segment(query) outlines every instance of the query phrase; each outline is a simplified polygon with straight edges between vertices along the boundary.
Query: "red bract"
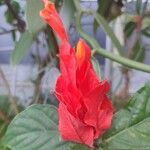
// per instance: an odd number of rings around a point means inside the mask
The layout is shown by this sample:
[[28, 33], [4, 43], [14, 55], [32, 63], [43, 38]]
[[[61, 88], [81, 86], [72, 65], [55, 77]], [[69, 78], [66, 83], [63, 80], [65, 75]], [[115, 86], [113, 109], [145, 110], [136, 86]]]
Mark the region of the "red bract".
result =
[[61, 20], [56, 10], [55, 9], [54, 4], [46, 0], [45, 1], [45, 8], [41, 11], [41, 15], [48, 23], [53, 29], [57, 33], [61, 40], [60, 52], [59, 56], [60, 60], [60, 64], [61, 74], [58, 79], [56, 85], [56, 95], [59, 101], [59, 110], [58, 108], [59, 116], [59, 129], [62, 136], [64, 140], [72, 141], [88, 145], [88, 146], [93, 147], [94, 141], [102, 135], [111, 125], [111, 123], [113, 112], [112, 104], [107, 96], [109, 89], [109, 85], [107, 81], [100, 81], [95, 72], [92, 65], [91, 60], [91, 50], [89, 46], [83, 41], [85, 40], [80, 39], [76, 47], [76, 49], [72, 48], [70, 44], [66, 33]]
[[55, 5], [48, 0], [43, 0], [45, 4], [45, 9], [43, 9], [40, 13], [40, 14], [43, 18], [57, 33], [62, 40], [68, 40], [68, 37], [63, 26], [63, 24], [55, 8]]

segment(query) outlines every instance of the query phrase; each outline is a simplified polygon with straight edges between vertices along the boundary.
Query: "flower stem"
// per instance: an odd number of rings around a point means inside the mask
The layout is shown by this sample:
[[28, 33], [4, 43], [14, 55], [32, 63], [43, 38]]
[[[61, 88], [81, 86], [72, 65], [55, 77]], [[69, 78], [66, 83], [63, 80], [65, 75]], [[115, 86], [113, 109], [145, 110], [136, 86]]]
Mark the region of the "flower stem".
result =
[[113, 61], [118, 62], [118, 63], [128, 67], [131, 68], [138, 70], [139, 70], [150, 73], [150, 65], [148, 65], [134, 61], [124, 57], [114, 54], [113, 54], [109, 52], [104, 49], [100, 48], [94, 49], [95, 51], [95, 53], [97, 53], [103, 56], [112, 60]]

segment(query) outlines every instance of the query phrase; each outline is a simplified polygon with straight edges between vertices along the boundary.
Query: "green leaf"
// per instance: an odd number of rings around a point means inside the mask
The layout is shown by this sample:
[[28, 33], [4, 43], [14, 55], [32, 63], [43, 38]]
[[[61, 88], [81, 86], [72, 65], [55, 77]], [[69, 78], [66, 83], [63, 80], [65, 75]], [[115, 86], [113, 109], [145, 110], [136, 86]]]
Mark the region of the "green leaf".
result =
[[[98, 0], [98, 6], [97, 13], [104, 17], [104, 19], [108, 22], [109, 22], [121, 15], [122, 13], [121, 9], [123, 4], [121, 0], [117, 2], [114, 0]], [[95, 18], [94, 23], [94, 31], [95, 33], [97, 29], [100, 25], [96, 20]]]
[[150, 26], [147, 27], [142, 30], [142, 34], [147, 37], [150, 37]]
[[[14, 16], [10, 10], [11, 9], [7, 9], [5, 13], [5, 17], [7, 22], [11, 24], [12, 23], [16, 20]], [[11, 5], [13, 9], [14, 9], [17, 14], [19, 14], [20, 10], [20, 6], [18, 2], [14, 1], [11, 1]]]
[[36, 33], [40, 31], [40, 30], [46, 26], [45, 22], [42, 19], [39, 15], [40, 9], [41, 11], [44, 7], [44, 3], [40, 0], [27, 0], [27, 6], [26, 15], [27, 21], [27, 25], [29, 32], [34, 33]]
[[10, 108], [9, 97], [6, 95], [0, 95], [0, 109], [1, 109], [5, 112], [9, 113], [10, 112]]
[[[5, 17], [7, 22], [11, 24], [12, 23], [15, 21], [15, 18], [10, 9], [7, 9], [5, 13]], [[11, 5], [17, 14], [19, 14], [20, 10], [20, 6], [18, 2], [14, 1], [11, 1]]]
[[1, 139], [5, 133], [10, 119], [10, 117], [14, 116], [13, 115], [10, 105], [8, 96], [4, 95], [0, 95], [0, 150], [2, 149]]
[[130, 21], [125, 25], [124, 32], [126, 36], [126, 37], [130, 37], [130, 36], [133, 32], [136, 27], [136, 23], [132, 21]]
[[17, 64], [20, 63], [20, 62], [26, 54], [28, 51], [34, 39], [33, 40], [33, 35], [27, 31], [25, 31], [21, 36], [19, 40], [16, 44], [15, 47], [15, 51], [14, 49], [13, 53], [11, 57], [11, 60], [13, 64]]
[[132, 55], [131, 59], [132, 59], [139, 62], [143, 62], [145, 57], [146, 51], [144, 47], [140, 41], [138, 40], [135, 44], [132, 50]]
[[[108, 11], [111, 6], [110, 3], [111, 0], [104, 0], [102, 1], [98, 0], [98, 6], [97, 13], [101, 15], [108, 21], [107, 18], [109, 14]], [[97, 24], [99, 23], [95, 20], [97, 19], [94, 19], [94, 25], [93, 23], [94, 28], [94, 32], [95, 34], [97, 30], [100, 25], [101, 24]]]
[[72, 148], [71, 146], [71, 150], [91, 150], [89, 148], [84, 145], [79, 144], [75, 144]]
[[120, 111], [115, 114], [111, 130], [104, 136], [103, 141], [104, 146], [103, 144], [104, 149], [110, 150], [123, 149], [131, 149], [129, 150], [137, 149], [141, 149], [139, 150], [146, 149], [150, 149], [150, 83], [148, 83], [135, 94], [131, 99], [129, 103], [126, 108]]
[[7, 22], [11, 24], [12, 22], [13, 24], [14, 19], [15, 19], [13, 15], [9, 9], [7, 9], [5, 13], [5, 17]]
[[136, 0], [136, 12], [139, 16], [141, 13], [142, 5], [142, 1], [140, 0]]
[[99, 62], [98, 61], [95, 57], [92, 57], [92, 62], [94, 69], [96, 72], [99, 78], [101, 79], [103, 75], [102, 74]]
[[9, 126], [3, 141], [4, 145], [12, 149], [13, 150], [67, 150], [71, 147], [71, 143], [62, 141], [59, 135], [58, 129], [57, 124], [58, 126], [58, 120], [57, 111], [56, 107], [55, 107], [51, 105], [32, 105], [15, 117], [14, 119]]
[[60, 13], [62, 19], [66, 29], [68, 30], [70, 26], [70, 25], [74, 19], [75, 15], [74, 17], [75, 13], [75, 9], [74, 2], [71, 0], [64, 0], [63, 6], [62, 7]]

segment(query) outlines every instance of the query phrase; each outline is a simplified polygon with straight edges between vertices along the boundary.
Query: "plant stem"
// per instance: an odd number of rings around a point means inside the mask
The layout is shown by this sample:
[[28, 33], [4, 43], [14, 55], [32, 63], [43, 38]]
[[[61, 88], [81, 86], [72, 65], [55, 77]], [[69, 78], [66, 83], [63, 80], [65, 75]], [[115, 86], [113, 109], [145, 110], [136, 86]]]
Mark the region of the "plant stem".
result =
[[98, 42], [93, 38], [88, 35], [88, 34], [84, 32], [82, 28], [81, 23], [80, 23], [83, 12], [78, 12], [76, 15], [76, 26], [78, 30], [78, 31], [83, 38], [87, 40], [92, 47], [93, 48], [95, 49], [100, 47]]
[[92, 13], [94, 16], [96, 20], [99, 25], [103, 25], [102, 26], [106, 33], [111, 39], [112, 42], [117, 49], [117, 50], [119, 54], [119, 55], [124, 56], [124, 50], [116, 36], [113, 32], [111, 28], [105, 20], [101, 15], [95, 12], [92, 12]]
[[148, 65], [134, 61], [124, 57], [114, 54], [111, 53], [106, 51], [107, 50], [100, 48], [96, 48], [98, 49], [94, 49], [95, 53], [97, 53], [103, 56], [112, 60], [113, 61], [118, 62], [118, 63], [128, 67], [131, 68], [138, 70], [139, 70], [150, 73], [150, 65]]

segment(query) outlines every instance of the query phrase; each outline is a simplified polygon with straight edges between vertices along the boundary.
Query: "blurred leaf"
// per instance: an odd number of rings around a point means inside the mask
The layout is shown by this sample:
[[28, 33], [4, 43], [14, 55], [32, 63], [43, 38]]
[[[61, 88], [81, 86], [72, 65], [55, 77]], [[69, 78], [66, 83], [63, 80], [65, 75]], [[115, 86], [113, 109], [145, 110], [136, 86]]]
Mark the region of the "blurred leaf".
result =
[[[15, 114], [12, 108], [9, 97], [8, 95], [0, 95], [0, 138], [3, 137], [4, 134], [6, 130], [8, 125], [13, 118], [14, 118]], [[24, 107], [18, 104], [18, 110], [21, 111], [25, 108]]]
[[1, 109], [6, 112], [8, 113], [10, 110], [10, 104], [9, 99], [7, 95], [0, 95], [0, 109]]
[[[0, 141], [1, 143], [1, 139], [4, 135], [7, 129], [8, 125], [9, 124], [1, 121], [0, 122]], [[0, 143], [0, 145], [1, 145], [1, 144]]]
[[136, 12], [139, 16], [141, 13], [142, 5], [142, 1], [140, 0], [136, 0]]
[[139, 62], [143, 62], [144, 60], [146, 51], [141, 42], [138, 40], [135, 44], [132, 50], [132, 55], [131, 59], [132, 59]]
[[57, 111], [56, 107], [49, 105], [33, 105], [29, 107], [24, 111], [16, 116], [9, 126], [7, 130], [6, 134], [4, 138], [4, 145], [9, 147], [13, 150], [69, 150], [70, 146], [72, 145], [71, 143], [62, 141], [59, 135], [58, 127], [58, 118]]
[[145, 18], [141, 21], [143, 21], [142, 25], [143, 29], [148, 28], [150, 27], [150, 21], [149, 17], [143, 17]]
[[100, 26], [94, 18], [93, 28], [94, 34], [96, 34], [97, 30]]
[[0, 0], [0, 5], [3, 5], [4, 1], [5, 0]]
[[11, 57], [11, 60], [13, 64], [17, 64], [20, 63], [20, 62], [26, 54], [28, 51], [30, 47], [33, 42], [34, 38], [33, 40], [33, 35], [27, 31], [25, 31], [21, 36], [18, 42], [17, 42], [15, 46], [15, 51], [14, 49], [13, 53]]
[[7, 22], [11, 24], [12, 22], [13, 24], [14, 19], [15, 19], [13, 15], [9, 9], [7, 9], [5, 13], [5, 17]]
[[110, 150], [123, 149], [131, 149], [129, 150], [136, 149], [141, 149], [139, 150], [146, 149], [150, 149], [150, 83], [148, 83], [135, 94], [131, 99], [129, 103], [125, 109], [121, 110], [114, 115], [114, 118], [113, 122], [112, 127], [108, 133], [104, 136], [104, 149]]
[[145, 1], [142, 8], [142, 15], [144, 15], [147, 10], [148, 6], [147, 8], [149, 2], [147, 1], [149, 0], [145, 0]]
[[17, 40], [16, 39], [16, 31], [14, 30], [13, 29], [11, 33], [12, 35], [13, 41]]
[[[107, 22], [109, 22], [116, 18], [117, 17], [121, 15], [121, 9], [123, 5], [122, 0], [120, 0], [117, 2], [113, 0], [98, 0], [98, 6], [97, 13], [104, 17]], [[95, 18], [94, 23], [94, 31], [95, 33], [97, 29], [100, 25], [96, 20]]]
[[40, 0], [27, 0], [27, 7], [26, 11], [27, 25], [29, 32], [33, 33], [34, 34], [38, 32], [43, 28], [44, 28], [46, 24], [45, 23], [42, 19], [39, 14], [40, 10], [42, 10], [44, 7], [44, 5], [42, 1]]
[[95, 18], [97, 22], [101, 25], [102, 25], [102, 26], [107, 34], [111, 39], [114, 45], [117, 49], [120, 55], [123, 55], [124, 54], [124, 50], [116, 36], [113, 32], [111, 28], [106, 21], [102, 16], [96, 13], [95, 14]]
[[48, 26], [47, 25], [46, 31], [48, 34], [47, 33], [48, 41], [47, 39], [48, 47], [50, 49], [48, 49], [52, 56], [55, 57], [56, 57], [57, 53], [58, 55], [58, 49], [59, 51], [57, 40], [54, 33], [50, 27]]
[[95, 57], [92, 57], [92, 62], [94, 69], [95, 70], [97, 74], [100, 79], [102, 78], [102, 74], [99, 62], [98, 61]]
[[7, 95], [0, 95], [0, 138], [4, 136], [2, 135], [4, 135], [9, 122], [10, 116], [13, 116], [9, 101], [9, 99]]
[[[106, 10], [109, 10], [109, 7], [111, 7], [112, 0], [98, 0], [98, 6], [97, 13], [101, 15], [107, 20], [107, 15], [109, 14], [108, 11], [106, 15]], [[94, 27], [94, 32], [96, 32], [98, 27], [101, 25], [97, 23], [99, 22], [96, 21], [96, 19], [94, 19], [94, 25], [93, 23]]]
[[75, 144], [70, 150], [89, 150], [89, 148], [84, 145], [79, 144]]
[[70, 26], [70, 25], [74, 19], [75, 12], [75, 8], [73, 0], [64, 0], [64, 2], [60, 12], [61, 17], [65, 26], [65, 30], [66, 28], [68, 30]]
[[[14, 16], [10, 10], [11, 9], [7, 9], [5, 13], [5, 17], [7, 22], [11, 24], [15, 21], [15, 17]], [[17, 14], [20, 12], [20, 7], [19, 3], [15, 1], [11, 1], [11, 4], [13, 8]]]
[[149, 37], [150, 37], [150, 26], [148, 27], [147, 27], [141, 31], [144, 36]]
[[[113, 0], [98, 0], [98, 10], [97, 8], [98, 14], [99, 12], [102, 16], [107, 17], [105, 16], [106, 14], [106, 8], [107, 10], [109, 6], [110, 8], [112, 1]], [[108, 15], [108, 14], [107, 13], [107, 15]]]
[[132, 21], [129, 22], [125, 25], [124, 32], [126, 36], [126, 37], [130, 37], [136, 27], [136, 23]]

